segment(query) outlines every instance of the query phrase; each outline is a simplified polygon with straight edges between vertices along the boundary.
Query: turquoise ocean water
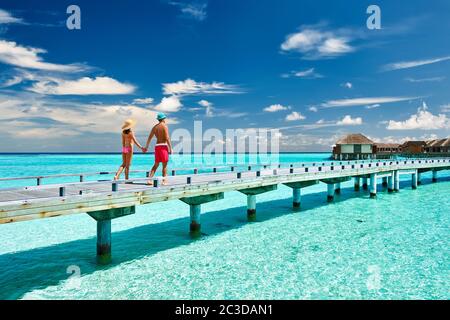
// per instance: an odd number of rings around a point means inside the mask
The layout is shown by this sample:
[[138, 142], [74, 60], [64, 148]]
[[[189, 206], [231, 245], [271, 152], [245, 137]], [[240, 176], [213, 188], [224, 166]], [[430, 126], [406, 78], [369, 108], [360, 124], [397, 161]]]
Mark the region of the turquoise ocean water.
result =
[[[366, 192], [353, 192], [351, 181], [342, 185], [342, 194], [331, 204], [326, 203], [326, 186], [321, 184], [303, 190], [301, 212], [291, 211], [291, 190], [284, 186], [257, 197], [257, 223], [246, 222], [246, 197], [238, 192], [225, 193], [225, 199], [202, 206], [202, 230], [205, 234], [199, 241], [188, 237], [189, 207], [180, 201], [172, 201], [138, 207], [135, 215], [113, 220], [113, 265], [101, 268], [95, 264], [96, 236], [96, 222], [86, 214], [0, 225], [0, 299], [449, 299], [450, 277], [450, 173], [440, 172], [439, 183], [431, 183], [430, 174], [423, 175], [423, 185], [412, 191], [408, 177], [403, 176], [400, 193], [389, 194], [379, 186], [378, 199], [372, 200]], [[120, 162], [120, 155], [0, 155], [0, 177], [116, 170]], [[323, 161], [328, 159], [329, 154], [281, 154], [280, 162]], [[152, 155], [135, 155], [133, 169], [150, 169]], [[22, 182], [0, 183], [0, 188], [27, 185]], [[190, 167], [188, 159], [171, 165]]]

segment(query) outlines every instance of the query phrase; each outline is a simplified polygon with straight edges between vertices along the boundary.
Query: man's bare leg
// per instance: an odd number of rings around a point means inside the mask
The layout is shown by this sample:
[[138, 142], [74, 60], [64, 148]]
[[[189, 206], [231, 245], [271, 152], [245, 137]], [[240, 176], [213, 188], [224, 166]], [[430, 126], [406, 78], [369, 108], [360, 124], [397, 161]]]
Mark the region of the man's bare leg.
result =
[[163, 185], [167, 185], [167, 178], [166, 180], [167, 174], [167, 167], [168, 163], [167, 162], [163, 162], [162, 173], [163, 177], [163, 181], [162, 183]]
[[[155, 162], [155, 163], [152, 168], [150, 174], [149, 178], [151, 178], [155, 175], [156, 171], [157, 170], [159, 166], [159, 162]], [[147, 181], [148, 186], [149, 185], [153, 185], [153, 181], [151, 179]]]

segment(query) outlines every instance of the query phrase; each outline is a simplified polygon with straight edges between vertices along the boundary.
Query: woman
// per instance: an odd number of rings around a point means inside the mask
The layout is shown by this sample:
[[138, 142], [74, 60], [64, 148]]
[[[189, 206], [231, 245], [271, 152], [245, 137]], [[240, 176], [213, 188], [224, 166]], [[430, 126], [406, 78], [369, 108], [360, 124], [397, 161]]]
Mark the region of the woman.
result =
[[123, 161], [113, 180], [118, 180], [123, 170], [125, 169], [125, 179], [128, 180], [129, 178], [129, 170], [131, 165], [133, 154], [133, 145], [135, 144], [142, 150], [144, 149], [137, 140], [132, 129], [135, 125], [135, 121], [131, 119], [127, 119], [124, 123], [122, 127], [122, 157]]

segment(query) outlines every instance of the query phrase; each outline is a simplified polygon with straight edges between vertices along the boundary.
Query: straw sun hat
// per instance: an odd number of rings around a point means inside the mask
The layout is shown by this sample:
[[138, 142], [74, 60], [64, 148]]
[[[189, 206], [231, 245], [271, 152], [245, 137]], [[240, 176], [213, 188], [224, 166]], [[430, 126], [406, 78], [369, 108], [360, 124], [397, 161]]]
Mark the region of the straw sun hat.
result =
[[130, 129], [135, 126], [136, 122], [135, 121], [131, 119], [126, 119], [122, 127], [122, 130], [125, 130]]

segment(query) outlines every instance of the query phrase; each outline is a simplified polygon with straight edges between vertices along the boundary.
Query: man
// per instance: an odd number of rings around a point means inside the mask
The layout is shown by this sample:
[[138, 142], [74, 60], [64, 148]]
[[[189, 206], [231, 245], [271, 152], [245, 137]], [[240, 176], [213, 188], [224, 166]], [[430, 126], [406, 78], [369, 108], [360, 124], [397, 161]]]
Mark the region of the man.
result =
[[[150, 143], [153, 137], [156, 136], [156, 142], [154, 155], [155, 157], [155, 162], [151, 170], [150, 177], [152, 179], [161, 162], [163, 167], [162, 171], [163, 177], [167, 177], [167, 165], [169, 160], [169, 156], [172, 152], [172, 147], [168, 128], [165, 121], [166, 117], [165, 113], [158, 113], [157, 120], [160, 122], [152, 128], [145, 147], [143, 152], [147, 152]], [[153, 184], [152, 180], [147, 181], [148, 186]], [[166, 179], [163, 179], [163, 184], [166, 185]]]

